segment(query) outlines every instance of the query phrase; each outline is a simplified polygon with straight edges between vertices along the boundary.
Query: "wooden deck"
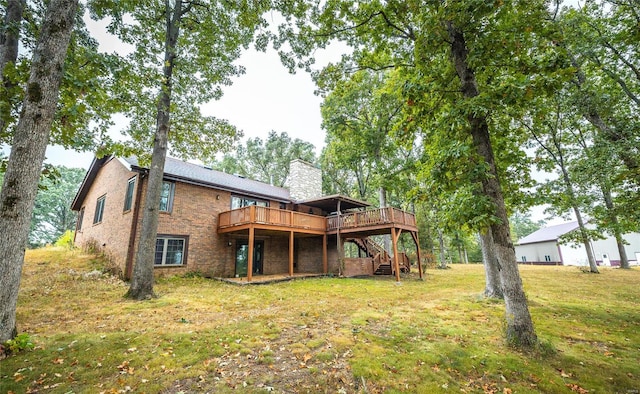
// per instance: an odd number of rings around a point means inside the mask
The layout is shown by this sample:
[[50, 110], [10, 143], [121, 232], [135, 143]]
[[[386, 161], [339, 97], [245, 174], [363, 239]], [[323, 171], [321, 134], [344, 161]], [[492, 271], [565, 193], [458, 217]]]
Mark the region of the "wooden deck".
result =
[[220, 213], [218, 221], [218, 233], [224, 233], [247, 229], [250, 225], [256, 228], [270, 230], [291, 231], [315, 234], [336, 234], [339, 228], [341, 233], [368, 232], [388, 233], [388, 229], [393, 227], [411, 231], [418, 231], [414, 215], [396, 208], [378, 208], [325, 217], [292, 211], [260, 206], [249, 206]]
[[257, 229], [291, 231], [322, 235], [326, 233], [326, 218], [321, 216], [313, 215], [292, 211], [259, 206], [249, 206], [220, 213], [218, 220], [218, 233], [232, 232], [246, 229], [251, 226]]
[[388, 233], [388, 228], [398, 228], [410, 231], [418, 231], [417, 227], [416, 220], [414, 215], [396, 208], [386, 207], [388, 208], [379, 208], [331, 216], [327, 218], [327, 234], [336, 234], [339, 228], [341, 233], [362, 232], [373, 232]]

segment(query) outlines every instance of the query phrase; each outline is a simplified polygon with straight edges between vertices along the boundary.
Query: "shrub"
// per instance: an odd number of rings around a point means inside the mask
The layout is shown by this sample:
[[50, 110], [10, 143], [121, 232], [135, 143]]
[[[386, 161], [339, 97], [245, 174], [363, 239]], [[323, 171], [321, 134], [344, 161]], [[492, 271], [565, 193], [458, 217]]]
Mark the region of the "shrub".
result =
[[32, 350], [34, 347], [31, 337], [27, 333], [23, 333], [18, 335], [14, 338], [5, 342], [2, 346], [7, 354], [17, 353], [17, 352], [25, 350]]
[[74, 238], [75, 232], [71, 230], [68, 230], [60, 236], [55, 242], [54, 245], [56, 246], [63, 247], [68, 249], [72, 249], [74, 246]]

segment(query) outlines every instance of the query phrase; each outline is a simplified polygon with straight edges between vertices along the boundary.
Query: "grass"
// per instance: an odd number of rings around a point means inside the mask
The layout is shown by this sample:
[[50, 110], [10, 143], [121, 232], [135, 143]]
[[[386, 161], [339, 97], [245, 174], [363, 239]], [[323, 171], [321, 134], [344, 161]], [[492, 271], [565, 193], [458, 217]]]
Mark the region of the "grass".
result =
[[398, 285], [390, 278], [353, 279], [317, 278], [259, 286], [238, 286], [197, 277], [176, 277], [157, 280], [155, 288], [160, 298], [139, 303], [122, 298], [128, 286], [111, 276], [86, 274], [103, 266], [99, 258], [76, 251], [48, 248], [27, 252], [18, 307], [19, 331], [29, 333], [36, 349], [16, 353], [0, 362], [0, 392], [95, 393], [218, 392], [340, 392], [353, 393], [406, 392], [429, 393], [447, 392], [512, 393], [637, 393], [640, 388], [640, 270], [601, 269], [601, 275], [586, 274], [576, 268], [520, 266], [536, 330], [544, 346], [528, 354], [507, 347], [503, 339], [504, 304], [481, 298], [485, 276], [480, 265], [454, 265], [450, 270], [430, 270], [425, 283], [409, 275]]

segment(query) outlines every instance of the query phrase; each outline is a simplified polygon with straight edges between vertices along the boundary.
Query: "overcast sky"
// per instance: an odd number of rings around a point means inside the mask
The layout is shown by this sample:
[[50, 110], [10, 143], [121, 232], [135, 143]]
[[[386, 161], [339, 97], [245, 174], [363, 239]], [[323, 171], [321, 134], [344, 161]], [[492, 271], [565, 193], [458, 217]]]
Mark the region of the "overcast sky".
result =
[[[293, 75], [286, 70], [275, 51], [259, 52], [251, 48], [245, 52], [237, 62], [246, 68], [246, 73], [233, 79], [233, 85], [224, 88], [224, 94], [221, 99], [206, 105], [202, 109], [204, 114], [227, 120], [244, 132], [243, 140], [255, 137], [265, 138], [272, 129], [278, 133], [287, 132], [291, 138], [298, 138], [314, 145], [318, 155], [324, 145], [325, 133], [321, 128], [320, 97], [314, 95], [315, 86], [308, 73], [301, 71]], [[47, 150], [47, 162], [55, 165], [88, 168], [93, 157], [93, 152], [78, 152], [66, 150], [58, 146], [50, 146]], [[101, 51], [110, 53], [116, 51], [121, 54], [126, 46], [117, 39], [106, 32], [105, 23], [84, 18], [92, 34], [99, 42]], [[318, 67], [339, 58], [341, 54], [339, 50], [317, 52]], [[125, 124], [120, 122], [112, 130], [113, 137], [118, 138]], [[8, 156], [9, 148], [4, 146], [4, 153]]]
[[[325, 134], [321, 127], [320, 105], [321, 99], [313, 94], [315, 85], [307, 73], [302, 72], [292, 75], [281, 65], [278, 55], [273, 51], [263, 53], [250, 49], [238, 61], [246, 67], [246, 74], [234, 79], [233, 86], [225, 87], [222, 99], [207, 105], [203, 109], [203, 113], [227, 120], [243, 131], [245, 139], [255, 137], [266, 138], [269, 131], [286, 132], [292, 138], [299, 138], [314, 145], [318, 154], [324, 145]], [[93, 157], [92, 153], [78, 153], [51, 146], [47, 151], [48, 162], [56, 165], [61, 164], [68, 166], [87, 168]]]

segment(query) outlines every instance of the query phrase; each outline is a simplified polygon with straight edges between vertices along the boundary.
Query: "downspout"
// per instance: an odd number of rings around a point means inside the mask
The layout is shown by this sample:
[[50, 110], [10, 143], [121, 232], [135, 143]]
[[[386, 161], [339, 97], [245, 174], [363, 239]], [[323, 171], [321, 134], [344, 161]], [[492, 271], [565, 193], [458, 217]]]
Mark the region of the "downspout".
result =
[[125, 279], [130, 281], [133, 269], [134, 248], [137, 235], [137, 226], [139, 217], [140, 207], [140, 203], [142, 195], [143, 184], [144, 176], [144, 172], [140, 172], [137, 177], [138, 182], [135, 199], [133, 203], [134, 205], [130, 233], [127, 255], [125, 270]]

